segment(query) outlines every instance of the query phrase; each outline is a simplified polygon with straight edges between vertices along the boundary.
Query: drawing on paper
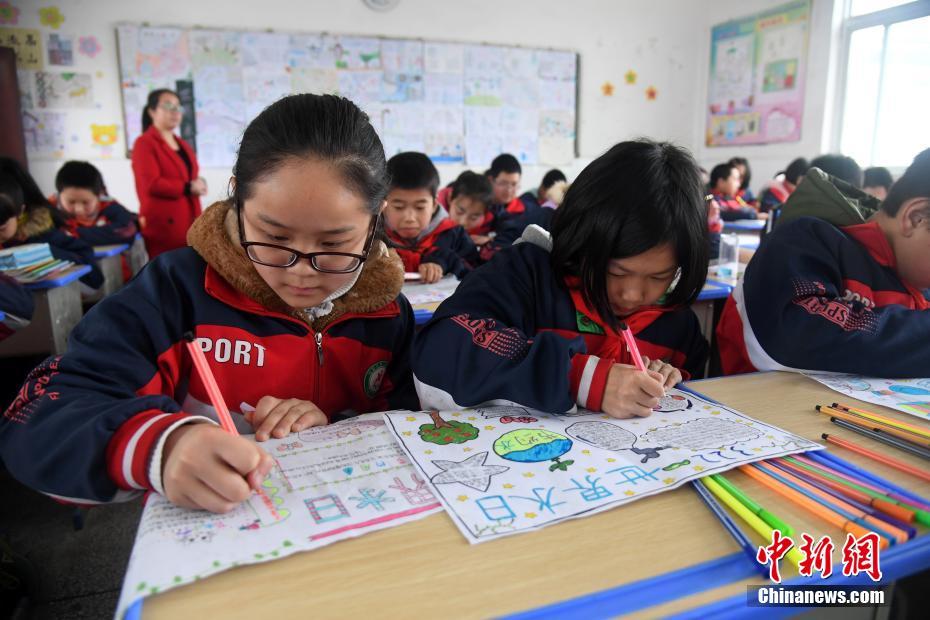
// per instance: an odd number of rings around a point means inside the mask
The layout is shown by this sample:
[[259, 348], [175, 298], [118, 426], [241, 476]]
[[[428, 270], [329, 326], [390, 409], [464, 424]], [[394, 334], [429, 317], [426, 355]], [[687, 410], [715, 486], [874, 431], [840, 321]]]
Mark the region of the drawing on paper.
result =
[[[754, 461], [821, 448], [814, 443], [687, 392], [671, 389], [661, 411], [645, 418], [612, 419], [600, 413], [577, 409], [571, 415], [546, 413], [518, 406], [484, 407], [469, 410], [428, 412], [387, 412], [384, 416], [392, 433], [466, 538], [475, 543], [528, 531], [567, 519], [592, 514], [674, 488], [701, 476], [730, 469]], [[444, 420], [476, 418], [485, 422], [479, 434], [464, 444], [423, 442], [417, 433], [422, 426], [434, 427], [433, 414]]]
[[504, 473], [510, 469], [510, 467], [494, 465], [485, 465], [489, 452], [481, 452], [459, 462], [440, 460], [433, 460], [431, 464], [443, 471], [433, 476], [430, 480], [434, 485], [458, 483], [476, 490], [487, 491], [490, 485], [492, 476]]
[[417, 433], [424, 441], [440, 445], [453, 444], [460, 444], [477, 438], [479, 433], [478, 429], [469, 423], [456, 420], [447, 421], [443, 419], [438, 411], [432, 410], [429, 415], [434, 423], [421, 425]]

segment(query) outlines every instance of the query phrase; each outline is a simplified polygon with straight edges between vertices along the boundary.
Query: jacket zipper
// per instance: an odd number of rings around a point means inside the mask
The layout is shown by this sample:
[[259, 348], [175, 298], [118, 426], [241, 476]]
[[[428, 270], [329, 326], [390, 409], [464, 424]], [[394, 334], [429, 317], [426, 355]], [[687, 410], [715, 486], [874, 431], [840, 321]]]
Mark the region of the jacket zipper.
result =
[[320, 400], [321, 380], [322, 370], [324, 358], [322, 345], [323, 335], [322, 330], [313, 334], [317, 349], [318, 369], [315, 376], [314, 397], [314, 404], [318, 404]]

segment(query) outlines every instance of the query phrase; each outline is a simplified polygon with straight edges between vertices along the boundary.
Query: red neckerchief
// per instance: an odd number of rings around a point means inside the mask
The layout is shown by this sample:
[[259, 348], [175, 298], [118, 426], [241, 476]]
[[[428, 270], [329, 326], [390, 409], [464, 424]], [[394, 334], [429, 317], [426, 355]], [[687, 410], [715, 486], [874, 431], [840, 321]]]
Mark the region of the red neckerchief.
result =
[[[897, 267], [895, 254], [879, 224], [873, 220], [865, 223], [843, 227], [840, 229], [851, 237], [866, 249], [870, 255], [876, 262], [897, 272]], [[904, 281], [898, 276], [899, 280], [914, 300], [914, 309], [921, 310], [930, 309], [930, 304], [921, 292]]]
[[398, 235], [395, 231], [385, 228], [386, 235], [392, 246], [396, 249], [404, 264], [405, 272], [415, 272], [419, 269], [422, 259], [431, 254], [435, 249], [435, 241], [440, 234], [457, 226], [457, 224], [449, 218], [444, 218], [432, 232], [417, 241], [406, 239]]
[[484, 236], [489, 234], [493, 227], [494, 215], [489, 208], [485, 213], [483, 220], [478, 224], [467, 230], [469, 235], [477, 235]]
[[[576, 277], [567, 277], [565, 281], [573, 301], [576, 311], [584, 315], [587, 319], [601, 328], [604, 334], [583, 334], [588, 348], [588, 354], [597, 356], [603, 359], [612, 359], [618, 363], [633, 365], [633, 358], [627, 349], [622, 337], [619, 333], [614, 331], [602, 321], [599, 315], [585, 303], [580, 286], [580, 279]], [[660, 306], [648, 306], [623, 319], [631, 331], [634, 337], [658, 318], [663, 313], [672, 309]]]
[[505, 210], [507, 213], [514, 214], [521, 214], [525, 212], [525, 205], [519, 197], [516, 197], [506, 205]]

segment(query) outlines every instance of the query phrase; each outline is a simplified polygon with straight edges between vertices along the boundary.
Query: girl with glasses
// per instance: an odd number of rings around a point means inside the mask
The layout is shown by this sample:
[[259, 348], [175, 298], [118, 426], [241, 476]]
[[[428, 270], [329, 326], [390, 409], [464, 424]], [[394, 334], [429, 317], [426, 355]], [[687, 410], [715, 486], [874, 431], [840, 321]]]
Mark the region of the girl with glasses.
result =
[[403, 282], [403, 262], [379, 240], [380, 217], [387, 189], [383, 148], [366, 115], [345, 98], [304, 94], [285, 97], [266, 109], [245, 129], [230, 184], [231, 199], [213, 205], [194, 224], [187, 238], [192, 246], [159, 256], [122, 290], [101, 302], [72, 333], [67, 355], [49, 360], [35, 370], [8, 414], [0, 422], [0, 456], [14, 475], [24, 483], [65, 501], [88, 504], [118, 501], [152, 489], [179, 505], [226, 512], [248, 497], [274, 463], [257, 443], [221, 430], [200, 377], [194, 372], [184, 339], [190, 333], [202, 349], [241, 433], [253, 432], [259, 442], [358, 413], [399, 408], [419, 409], [408, 361], [414, 323], [410, 306], [400, 293]]

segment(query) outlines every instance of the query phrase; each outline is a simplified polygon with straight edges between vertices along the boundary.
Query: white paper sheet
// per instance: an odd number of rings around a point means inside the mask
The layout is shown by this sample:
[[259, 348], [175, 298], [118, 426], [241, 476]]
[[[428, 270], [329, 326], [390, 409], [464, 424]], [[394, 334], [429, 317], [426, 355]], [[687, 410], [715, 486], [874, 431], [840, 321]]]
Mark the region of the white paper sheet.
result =
[[586, 516], [682, 485], [688, 481], [754, 461], [820, 448], [817, 444], [686, 392], [672, 389], [649, 419], [616, 420], [602, 414], [583, 411], [569, 415], [553, 415], [517, 407], [492, 407], [428, 413], [389, 412], [384, 416], [393, 432], [467, 540], [472, 544], [540, 528], [568, 519]]
[[256, 495], [229, 514], [222, 515], [176, 507], [161, 496], [153, 495], [144, 509], [116, 613], [119, 618], [137, 599], [180, 586], [236, 566], [265, 562], [425, 517], [441, 509], [439, 503], [396, 443], [379, 414], [369, 414], [263, 443], [263, 448], [276, 459], [276, 466], [263, 485], [265, 496]]
[[846, 374], [814, 372], [804, 372], [803, 374], [836, 391], [856, 399], [888, 407], [926, 420], [930, 419], [930, 378], [896, 379], [885, 379]]

